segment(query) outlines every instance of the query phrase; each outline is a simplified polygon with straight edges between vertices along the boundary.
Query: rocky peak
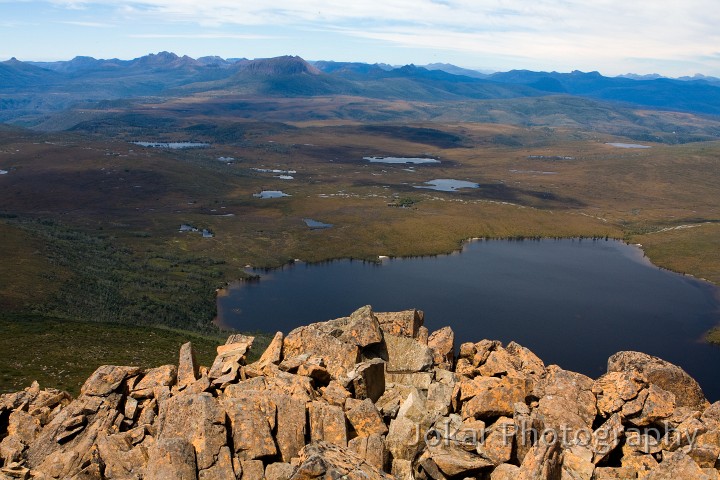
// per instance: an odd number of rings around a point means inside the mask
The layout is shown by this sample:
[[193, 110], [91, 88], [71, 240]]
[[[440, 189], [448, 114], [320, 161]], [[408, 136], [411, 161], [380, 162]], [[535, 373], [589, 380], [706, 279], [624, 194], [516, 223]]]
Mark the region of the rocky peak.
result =
[[191, 342], [181, 346], [178, 364], [147, 369], [125, 366], [101, 366], [87, 380], [76, 400], [66, 393], [33, 385], [23, 391], [0, 396], [0, 479], [186, 479], [297, 480], [345, 478], [350, 480], [537, 479], [717, 479], [720, 450], [720, 402], [710, 405], [695, 382], [677, 366], [636, 352], [621, 352], [610, 358], [608, 372], [597, 380], [544, 363], [526, 347], [489, 340], [463, 343], [456, 356], [453, 331], [446, 327], [429, 333], [421, 310], [379, 313], [366, 306], [346, 317], [300, 327], [285, 335], [279, 331], [257, 362], [246, 363], [254, 337], [230, 335], [211, 366], [197, 365]]
[[242, 67], [243, 72], [260, 75], [274, 76], [281, 75], [299, 75], [303, 74], [312, 75], [318, 75], [322, 72], [315, 67], [311, 65], [299, 56], [283, 56], [265, 59], [258, 59], [247, 62]]

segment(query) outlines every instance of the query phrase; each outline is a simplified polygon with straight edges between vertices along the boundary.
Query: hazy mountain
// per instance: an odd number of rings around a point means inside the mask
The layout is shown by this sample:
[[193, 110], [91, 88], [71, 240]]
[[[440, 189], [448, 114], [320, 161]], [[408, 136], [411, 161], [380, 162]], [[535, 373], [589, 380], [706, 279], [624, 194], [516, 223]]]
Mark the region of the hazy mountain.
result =
[[197, 59], [168, 52], [160, 52], [128, 60], [80, 57], [60, 62], [23, 62], [13, 59], [0, 63], [0, 122], [65, 109], [74, 104], [155, 96], [174, 96], [207, 92], [224, 92], [230, 94], [284, 96], [353, 95], [373, 98], [431, 102], [539, 97], [558, 94], [578, 96], [645, 107], [720, 115], [720, 80], [700, 75], [676, 79], [628, 74], [618, 77], [606, 77], [597, 72], [538, 72], [523, 70], [485, 74], [447, 64], [432, 64], [425, 67], [410, 65], [394, 68], [381, 64], [324, 61], [308, 62], [296, 56], [249, 60], [241, 58], [202, 57]]
[[47, 84], [59, 78], [53, 71], [20, 61], [13, 57], [9, 60], [0, 63], [0, 91], [5, 90], [10, 90], [18, 88], [24, 88]]
[[468, 69], [456, 66], [451, 64], [445, 63], [433, 63], [431, 64], [424, 65], [421, 67], [431, 70], [441, 70], [451, 74], [460, 75], [476, 78], [487, 78], [490, 74], [487, 72], [483, 72], [475, 70]]
[[618, 74], [617, 78], [625, 78], [635, 80], [655, 80], [661, 78], [666, 78], [658, 74], [648, 74], [642, 75], [630, 73], [619, 75]]

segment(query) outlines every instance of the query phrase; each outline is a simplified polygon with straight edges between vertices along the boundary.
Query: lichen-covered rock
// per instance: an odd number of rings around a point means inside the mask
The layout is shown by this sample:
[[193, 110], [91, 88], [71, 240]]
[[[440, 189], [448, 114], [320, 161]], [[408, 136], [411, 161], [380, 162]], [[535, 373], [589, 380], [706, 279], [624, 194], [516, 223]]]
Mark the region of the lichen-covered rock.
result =
[[655, 384], [651, 384], [647, 391], [647, 395], [644, 400], [642, 410], [638, 413], [633, 415], [627, 414], [628, 421], [636, 426], [646, 426], [654, 424], [671, 417], [676, 407], [676, 398], [674, 394], [661, 388]]
[[362, 458], [353, 452], [336, 445], [323, 442], [313, 442], [304, 447], [299, 455], [300, 464], [290, 479], [297, 480], [330, 479], [361, 480], [393, 480], [391, 476], [371, 465]]
[[272, 340], [257, 362], [260, 367], [270, 364], [277, 364], [281, 362], [282, 358], [282, 350], [284, 337], [283, 332], [276, 332]]
[[670, 455], [661, 462], [644, 477], [647, 480], [708, 480], [710, 479], [694, 461], [684, 452], [679, 451]]
[[272, 432], [275, 427], [276, 407], [262, 392], [243, 392], [231, 398], [223, 398], [223, 406], [230, 423], [235, 454], [242, 460], [253, 460], [276, 455], [277, 450]]
[[179, 363], [177, 373], [177, 383], [179, 387], [183, 388], [195, 382], [199, 377], [199, 365], [197, 364], [195, 352], [190, 341], [181, 346], [179, 357]]
[[388, 360], [386, 366], [387, 372], [393, 372], [406, 373], [428, 371], [432, 369], [433, 365], [433, 353], [430, 348], [414, 339], [411, 338], [385, 334], [384, 339], [387, 351]]
[[621, 411], [624, 405], [628, 402], [636, 398], [642, 389], [647, 387], [647, 381], [640, 373], [633, 371], [627, 372], [610, 372], [595, 380], [592, 387], [592, 392], [597, 396], [597, 407], [598, 413], [606, 417]]
[[147, 480], [186, 479], [192, 479], [197, 478], [195, 457], [195, 453], [192, 445], [188, 439], [176, 437], [161, 440], [155, 443], [149, 450], [149, 457], [146, 471], [144, 477]]
[[160, 367], [149, 369], [136, 384], [132, 387], [130, 394], [133, 398], [139, 399], [153, 397], [154, 388], [166, 386], [171, 387], [176, 384], [178, 370], [175, 365], [165, 365]]
[[226, 414], [218, 399], [207, 393], [192, 395], [186, 394], [172, 397], [167, 402], [164, 420], [158, 433], [158, 441], [173, 439], [187, 439], [194, 448], [197, 470], [201, 472], [206, 471], [203, 475], [220, 475], [220, 478], [228, 478], [233, 474], [231, 465], [221, 463], [222, 450], [227, 448], [227, 434], [225, 426]]
[[608, 360], [608, 372], [636, 372], [644, 376], [648, 382], [674, 394], [677, 401], [677, 406], [686, 406], [698, 410], [703, 410], [709, 405], [698, 383], [683, 370], [679, 367], [662, 359], [641, 352], [623, 351], [612, 355]]
[[311, 441], [321, 441], [338, 445], [343, 447], [347, 446], [348, 440], [348, 434], [346, 426], [346, 417], [342, 407], [330, 404], [320, 401], [313, 401], [309, 406], [308, 413], [310, 428], [310, 435]]
[[435, 365], [448, 370], [452, 369], [454, 362], [454, 344], [455, 338], [453, 330], [449, 327], [444, 327], [429, 334], [427, 345], [432, 349], [433, 355], [433, 360]]
[[418, 329], [424, 324], [424, 315], [422, 311], [414, 309], [398, 312], [383, 312], [375, 314], [381, 328], [385, 333], [397, 336], [402, 336], [412, 338], [416, 338], [418, 334]]
[[[363, 333], [357, 330], [361, 327], [379, 331], [379, 326], [370, 319], [364, 317], [356, 325], [346, 321], [336, 324], [330, 324], [330, 322], [317, 323], [295, 329], [284, 338], [283, 345], [283, 355], [285, 359], [305, 354], [315, 355], [322, 358], [332, 378], [336, 380], [346, 376], [361, 359], [361, 347], [358, 343], [359, 339], [378, 338], [370, 333]], [[342, 329], [347, 328], [347, 332]]]
[[383, 435], [387, 433], [388, 429], [376, 407], [370, 399], [360, 400], [352, 399], [348, 399], [346, 403], [346, 410], [345, 414], [357, 435], [362, 436], [369, 436], [375, 434]]
[[488, 428], [486, 437], [477, 447], [477, 452], [483, 457], [489, 460], [495, 465], [499, 465], [510, 461], [515, 445], [515, 424], [512, 418], [504, 417], [500, 417], [492, 426]]
[[553, 480], [558, 479], [561, 475], [561, 448], [559, 442], [549, 442], [539, 441], [527, 454], [519, 469], [515, 478], [517, 480]]
[[137, 367], [122, 367], [105, 365], [98, 368], [84, 384], [81, 389], [81, 394], [92, 396], [105, 396], [117, 390], [125, 379], [129, 377], [140, 373], [141, 369]]
[[547, 375], [537, 384], [534, 395], [539, 398], [538, 405], [532, 412], [533, 420], [544, 429], [549, 429], [559, 433], [565, 431], [569, 437], [576, 437], [577, 432], [591, 430], [597, 411], [595, 396], [592, 392], [593, 380], [581, 374], [565, 370], [553, 365], [547, 369]]
[[289, 480], [292, 476], [295, 470], [295, 467], [288, 463], [278, 462], [267, 464], [264, 475], [265, 479], [280, 480]]
[[[464, 418], [476, 418], [483, 419], [491, 417], [506, 416], [512, 415], [514, 408], [514, 404], [518, 402], [525, 402], [526, 398], [531, 392], [532, 388], [530, 383], [523, 379], [508, 377], [504, 377], [496, 382], [489, 382], [484, 385], [486, 389], [480, 391], [468, 401], [463, 404], [462, 411]], [[496, 377], [485, 377], [493, 379]]]
[[362, 436], [356, 437], [348, 442], [348, 446], [349, 450], [353, 451], [371, 465], [380, 470], [385, 470], [389, 467], [390, 456], [385, 444], [385, 436], [377, 434], [367, 436]]
[[451, 442], [437, 441], [439, 442], [429, 442], [428, 446], [429, 456], [441, 471], [444, 474], [450, 477], [458, 475], [471, 475], [480, 471], [494, 466], [493, 462], [480, 456], [475, 453], [469, 452]]

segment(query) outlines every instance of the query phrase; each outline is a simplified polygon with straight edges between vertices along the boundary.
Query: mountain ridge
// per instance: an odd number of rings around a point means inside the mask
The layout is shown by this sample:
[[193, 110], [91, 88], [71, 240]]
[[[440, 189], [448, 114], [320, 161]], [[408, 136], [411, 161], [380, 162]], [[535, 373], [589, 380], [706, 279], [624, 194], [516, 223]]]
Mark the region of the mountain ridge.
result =
[[606, 77], [595, 71], [589, 72], [573, 71], [568, 73], [521, 70], [483, 74], [447, 64], [432, 64], [425, 67], [411, 64], [399, 67], [359, 62], [307, 61], [296, 55], [257, 59], [209, 57], [192, 58], [164, 51], [128, 60], [76, 57], [68, 61], [54, 62], [23, 62], [14, 58], [0, 63], [0, 121], [11, 121], [64, 110], [74, 105], [90, 102], [148, 97], [227, 93], [252, 96], [306, 97], [336, 95], [348, 95], [379, 99], [428, 102], [463, 101], [532, 97], [562, 94], [645, 108], [686, 112], [707, 115], [720, 115], [720, 80], [702, 76], [674, 79], [657, 76], [634, 76]]

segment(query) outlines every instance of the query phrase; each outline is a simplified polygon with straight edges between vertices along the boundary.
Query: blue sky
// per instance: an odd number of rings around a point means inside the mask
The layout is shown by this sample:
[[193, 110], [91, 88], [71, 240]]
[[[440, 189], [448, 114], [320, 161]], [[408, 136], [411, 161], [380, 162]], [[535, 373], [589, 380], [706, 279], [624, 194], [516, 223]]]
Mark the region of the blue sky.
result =
[[314, 0], [157, 0], [127, 1], [93, 0], [0, 1], [0, 60], [12, 58], [35, 61], [70, 59], [77, 55], [127, 59], [169, 50], [180, 55], [260, 58], [290, 54], [313, 60], [380, 62], [396, 65], [446, 62], [469, 68], [505, 71], [510, 69], [599, 71], [605, 75], [658, 73], [669, 76], [701, 74], [720, 76], [720, 10], [715, 0], [357, 0], [353, 2]]

